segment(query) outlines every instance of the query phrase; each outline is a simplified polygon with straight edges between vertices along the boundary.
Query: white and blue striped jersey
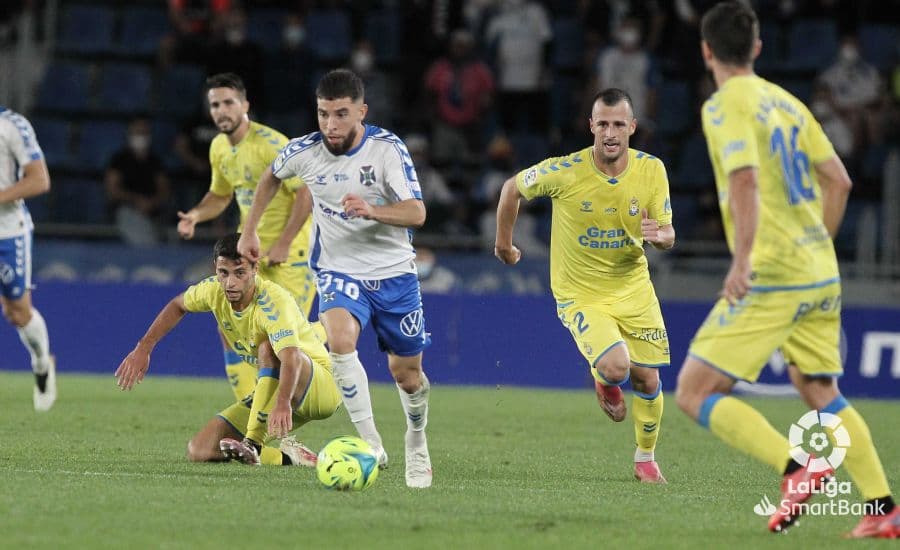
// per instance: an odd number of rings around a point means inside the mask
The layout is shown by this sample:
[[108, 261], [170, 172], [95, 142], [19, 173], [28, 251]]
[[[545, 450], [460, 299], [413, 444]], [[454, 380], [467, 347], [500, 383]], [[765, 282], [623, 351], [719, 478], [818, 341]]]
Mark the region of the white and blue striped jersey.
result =
[[344, 213], [340, 200], [348, 193], [354, 193], [371, 204], [384, 205], [411, 199], [422, 200], [420, 185], [410, 156], [404, 143], [393, 133], [375, 126], [365, 125], [365, 133], [360, 145], [341, 155], [333, 155], [324, 144], [320, 131], [290, 141], [272, 164], [273, 175], [283, 180], [296, 176], [310, 189], [313, 200], [313, 228], [310, 239], [310, 265], [314, 271], [325, 270], [339, 272], [361, 280], [378, 280], [416, 272], [411, 230], [361, 218], [352, 218]]
[[[22, 177], [23, 167], [33, 161], [43, 159], [44, 156], [31, 125], [25, 117], [0, 105], [0, 189], [6, 189], [16, 184]], [[15, 237], [25, 234], [33, 229], [31, 217], [23, 199], [19, 199], [11, 202], [0, 203], [0, 239]]]

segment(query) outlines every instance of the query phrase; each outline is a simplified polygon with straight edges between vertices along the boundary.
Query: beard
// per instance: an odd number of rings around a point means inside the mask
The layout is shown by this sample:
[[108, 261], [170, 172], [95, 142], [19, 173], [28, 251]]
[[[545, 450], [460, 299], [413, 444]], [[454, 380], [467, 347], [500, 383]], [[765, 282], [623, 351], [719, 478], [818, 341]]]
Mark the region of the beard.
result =
[[[216, 121], [216, 125], [220, 132], [229, 135], [235, 132], [241, 125], [241, 120], [239, 119], [236, 121], [232, 119], [226, 117], [220, 121]], [[223, 121], [227, 125], [223, 127]]]
[[357, 135], [357, 130], [355, 128], [350, 131], [345, 139], [337, 145], [333, 145], [325, 136], [323, 142], [330, 153], [336, 156], [342, 155], [349, 151]]

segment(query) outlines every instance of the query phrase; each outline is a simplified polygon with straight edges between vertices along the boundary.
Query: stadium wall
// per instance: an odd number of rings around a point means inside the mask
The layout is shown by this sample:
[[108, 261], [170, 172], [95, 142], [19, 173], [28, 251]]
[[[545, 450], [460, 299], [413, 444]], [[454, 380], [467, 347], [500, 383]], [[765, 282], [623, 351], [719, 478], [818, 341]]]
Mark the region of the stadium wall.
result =
[[[591, 381], [587, 365], [555, 316], [555, 304], [550, 296], [513, 295], [425, 294], [426, 329], [432, 333], [432, 346], [426, 351], [425, 362], [430, 378], [437, 383], [499, 386], [508, 385], [569, 388], [590, 387]], [[59, 371], [109, 374], [112, 385], [112, 373], [166, 302], [186, 287], [178, 284], [158, 285], [53, 282], [41, 284], [33, 298], [50, 328], [51, 346], [58, 359]], [[844, 307], [843, 316], [846, 341], [846, 371], [839, 384], [846, 395], [900, 399], [900, 309]], [[224, 370], [220, 346], [211, 314], [190, 314], [153, 352], [150, 375], [222, 376]], [[665, 390], [674, 390], [676, 374], [693, 334], [706, 315], [711, 303], [669, 302], [662, 304], [669, 333], [673, 365], [661, 371]], [[0, 328], [0, 369], [27, 370], [28, 357], [12, 327]], [[385, 358], [378, 350], [371, 330], [364, 333], [359, 351], [373, 381], [390, 381]], [[777, 360], [765, 368], [756, 391], [775, 394], [786, 393], [787, 374]]]

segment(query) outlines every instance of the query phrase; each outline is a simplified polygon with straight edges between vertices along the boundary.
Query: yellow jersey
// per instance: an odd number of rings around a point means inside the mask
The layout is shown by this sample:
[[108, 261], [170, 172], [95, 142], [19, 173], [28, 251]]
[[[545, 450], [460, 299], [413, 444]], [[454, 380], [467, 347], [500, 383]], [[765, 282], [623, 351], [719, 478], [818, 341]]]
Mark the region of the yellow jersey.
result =
[[721, 213], [729, 248], [734, 249], [734, 226], [729, 204], [729, 174], [742, 167], [758, 168], [759, 215], [757, 229], [751, 253], [753, 288], [760, 291], [786, 289], [837, 281], [839, 274], [833, 243], [823, 222], [821, 192], [814, 168], [815, 164], [835, 157], [835, 151], [819, 124], [805, 105], [782, 88], [755, 75], [731, 77], [705, 102], [702, 112], [702, 124], [715, 176]]
[[580, 297], [588, 297], [601, 303], [614, 303], [645, 289], [650, 282], [641, 229], [641, 210], [646, 208], [650, 218], [657, 220], [660, 226], [672, 224], [672, 213], [666, 172], [662, 160], [640, 151], [629, 148], [627, 168], [616, 177], [606, 175], [596, 167], [592, 157], [592, 146], [563, 157], [550, 158], [517, 174], [516, 183], [521, 194], [528, 200], [545, 195], [552, 200], [551, 248], [550, 255], [551, 287], [557, 300], [568, 300]]
[[233, 309], [216, 277], [209, 277], [187, 289], [183, 298], [186, 309], [191, 312], [212, 312], [224, 337], [233, 350], [248, 364], [258, 366], [257, 349], [260, 343], [268, 339], [276, 354], [287, 347], [298, 347], [314, 362], [330, 370], [329, 355], [324, 345], [316, 335], [289, 292], [277, 284], [257, 276], [254, 298], [244, 310], [238, 312]]
[[[272, 163], [289, 140], [282, 133], [252, 120], [248, 132], [237, 145], [232, 146], [225, 134], [219, 134], [213, 140], [210, 147], [210, 163], [212, 175], [210, 192], [222, 196], [235, 196], [240, 212], [240, 230], [252, 204], [257, 184], [262, 174]], [[267, 251], [279, 238], [290, 216], [296, 193], [289, 189], [297, 189], [303, 182], [290, 180], [288, 185], [283, 185], [265, 210], [260, 220], [257, 231], [263, 251]], [[306, 261], [311, 227], [311, 215], [293, 240], [290, 249], [291, 258], [300, 257]]]

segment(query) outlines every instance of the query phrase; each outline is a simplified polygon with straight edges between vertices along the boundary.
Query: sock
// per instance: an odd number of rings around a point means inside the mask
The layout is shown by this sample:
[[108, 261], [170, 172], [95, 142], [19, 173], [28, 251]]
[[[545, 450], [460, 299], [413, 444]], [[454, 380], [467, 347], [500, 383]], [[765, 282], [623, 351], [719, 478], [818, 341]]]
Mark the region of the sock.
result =
[[787, 439], [770, 424], [767, 419], [752, 407], [735, 398], [714, 392], [704, 401], [697, 421], [700, 425], [708, 428], [719, 438], [730, 445], [773, 467], [780, 473], [784, 471], [789, 455], [790, 445]]
[[872, 499], [866, 501], [864, 509], [874, 511], [875, 513], [870, 515], [888, 515], [894, 510], [895, 504], [891, 496], [883, 497]]
[[256, 388], [253, 394], [253, 399], [247, 427], [245, 437], [261, 445], [265, 443], [267, 435], [267, 419], [275, 400], [275, 395], [278, 388], [278, 377], [280, 369], [270, 369], [264, 368], [259, 371]]
[[43, 375], [47, 373], [50, 367], [51, 362], [49, 350], [49, 338], [45, 320], [36, 308], [32, 308], [32, 319], [23, 327], [18, 327], [17, 330], [21, 341], [28, 351], [31, 357], [31, 363], [34, 374]]
[[382, 440], [376, 428], [373, 415], [366, 371], [358, 359], [358, 355], [356, 351], [346, 354], [330, 353], [334, 379], [341, 394], [344, 405], [361, 438], [375, 447], [382, 448]]
[[847, 468], [848, 472], [866, 501], [891, 494], [882, 464], [872, 441], [870, 432], [867, 425], [862, 417], [841, 394], [835, 399], [819, 412], [834, 414], [838, 416], [842, 421], [841, 425], [846, 429], [850, 439], [850, 445], [846, 449], [846, 455], [842, 465]]
[[424, 434], [424, 430], [427, 424], [428, 403], [428, 399], [430, 391], [430, 384], [424, 372], [422, 372], [420, 389], [411, 394], [407, 394], [398, 384], [397, 386], [402, 406], [406, 415], [407, 429], [407, 445], [415, 447], [420, 446], [425, 443]]
[[635, 391], [632, 403], [632, 416], [634, 423], [637, 448], [635, 456], [635, 462], [654, 461], [653, 452], [657, 442], [664, 405], [664, 399], [661, 390], [661, 381], [659, 381], [656, 392], [652, 394], [645, 394]]
[[[260, 462], [264, 465], [285, 465], [283, 454], [280, 450], [273, 447], [263, 446], [260, 451]], [[290, 464], [290, 459], [287, 459], [289, 466]]]

